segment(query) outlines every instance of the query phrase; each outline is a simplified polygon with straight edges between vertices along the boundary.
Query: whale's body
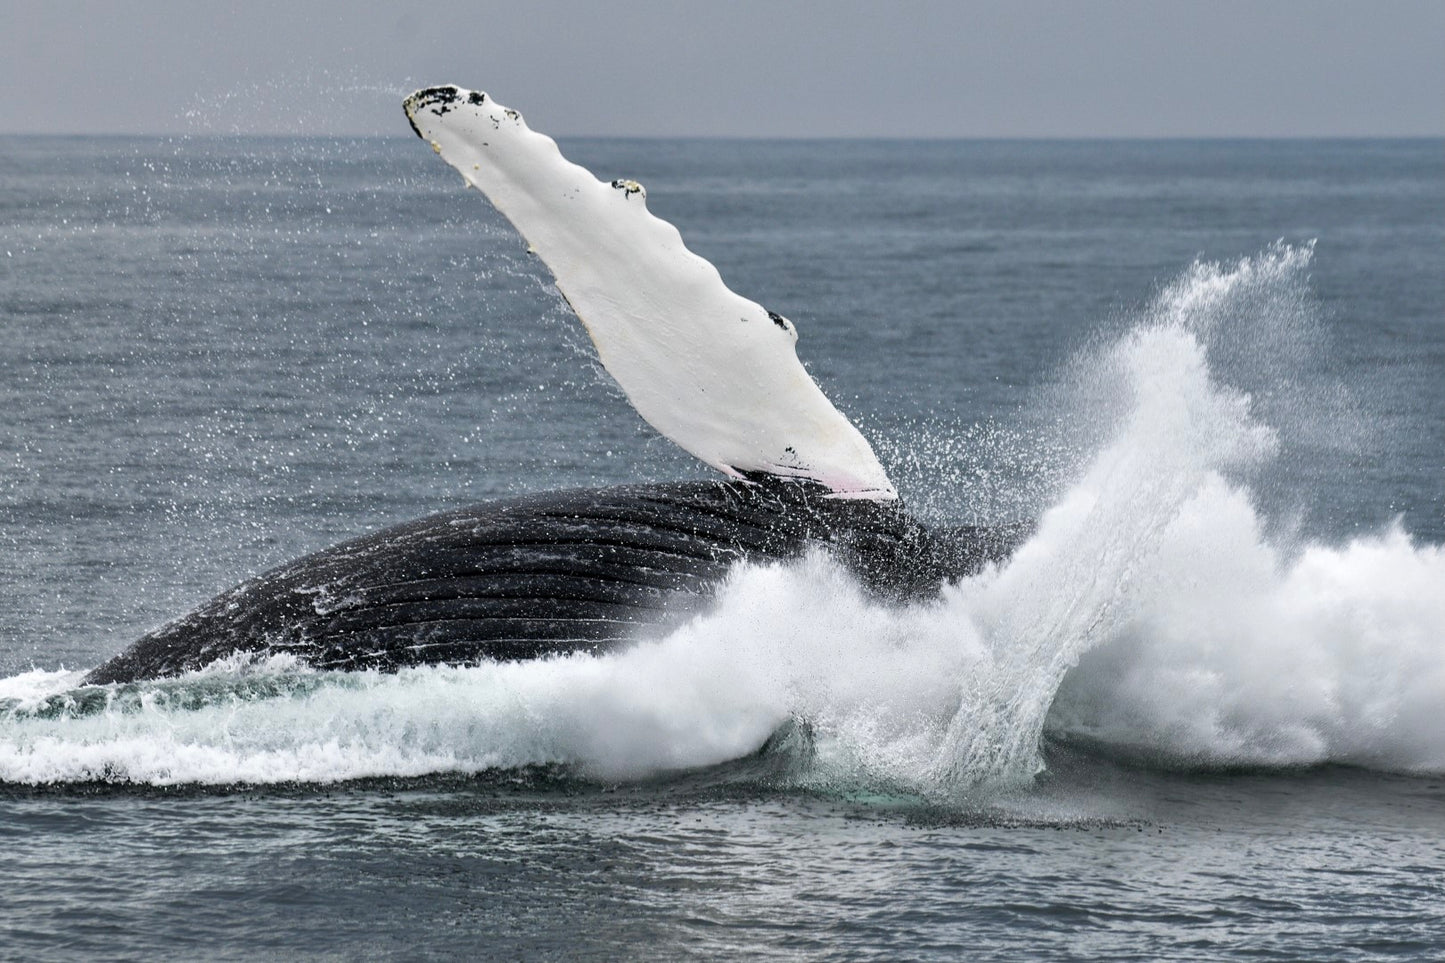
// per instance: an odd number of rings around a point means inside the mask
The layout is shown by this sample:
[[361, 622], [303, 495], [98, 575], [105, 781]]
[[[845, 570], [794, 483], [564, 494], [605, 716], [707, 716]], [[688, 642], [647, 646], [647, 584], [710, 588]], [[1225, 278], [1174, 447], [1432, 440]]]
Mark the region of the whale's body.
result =
[[174, 675], [239, 655], [287, 654], [318, 669], [391, 671], [422, 664], [517, 660], [578, 651], [597, 653], [664, 631], [705, 605], [731, 566], [741, 561], [788, 560], [816, 545], [836, 555], [882, 598], [902, 600], [933, 592], [941, 582], [976, 570], [1007, 552], [1013, 535], [1009, 529], [964, 528], [934, 531], [920, 525], [893, 503], [834, 499], [809, 482], [766, 480], [759, 482], [700, 481], [552, 492], [506, 499], [416, 520], [322, 550], [238, 585], [193, 612], [151, 633], [86, 677], [86, 683], [112, 683]]
[[1005, 555], [1018, 532], [1012, 528], [928, 530], [903, 511], [894, 486], [863, 435], [825, 396], [797, 359], [792, 322], [727, 289], [714, 266], [686, 249], [676, 228], [648, 213], [642, 186], [628, 180], [602, 181], [562, 157], [555, 143], [483, 93], [436, 86], [408, 96], [404, 107], [414, 130], [518, 227], [590, 334], [604, 365], [644, 420], [730, 480], [636, 485], [531, 495], [419, 519], [317, 552], [238, 585], [191, 613], [147, 635], [85, 678], [96, 685], [173, 675], [236, 656], [286, 654], [318, 669], [394, 671], [412, 665], [522, 659], [578, 651], [597, 652], [661, 631], [699, 609], [735, 562], [793, 558], [815, 544], [835, 553], [881, 598], [910, 600]]

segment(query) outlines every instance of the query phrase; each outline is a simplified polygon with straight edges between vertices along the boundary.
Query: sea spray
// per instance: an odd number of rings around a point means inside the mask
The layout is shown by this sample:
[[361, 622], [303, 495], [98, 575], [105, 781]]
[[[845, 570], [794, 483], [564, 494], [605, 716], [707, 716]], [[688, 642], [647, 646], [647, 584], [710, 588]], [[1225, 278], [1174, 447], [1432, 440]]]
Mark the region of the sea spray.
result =
[[1440, 546], [1417, 545], [1399, 528], [1334, 546], [1312, 544], [1287, 555], [1263, 536], [1260, 519], [1243, 492], [1218, 481], [1199, 493], [1167, 527], [1153, 565], [1136, 580], [1132, 608], [1066, 678], [1050, 714], [1050, 727], [1060, 734], [1169, 766], [1298, 766], [1334, 762], [1418, 772], [1445, 772], [1445, 728], [1439, 709], [1445, 702], [1445, 553]]
[[[938, 771], [941, 784], [1020, 783], [1037, 769], [1043, 730], [1187, 764], [1308, 764], [1337, 761], [1434, 772], [1445, 766], [1445, 727], [1434, 720], [1445, 699], [1445, 568], [1439, 546], [1416, 547], [1398, 530], [1336, 546], [1271, 539], [1245, 480], [1279, 450], [1279, 432], [1261, 421], [1253, 397], [1218, 382], [1215, 345], [1266, 344], [1287, 355], [1288, 335], [1309, 328], [1311, 305], [1299, 295], [1311, 248], [1279, 245], [1229, 268], [1201, 263], [1163, 291], [1141, 324], [1081, 368], [1096, 410], [1122, 410], [1115, 434], [980, 598], [988, 671], [968, 680]], [[1292, 438], [1309, 436], [1303, 393], [1282, 388], [1273, 397]], [[1319, 420], [1343, 425], [1349, 406], [1312, 406]], [[1103, 396], [1112, 382], [1126, 386], [1127, 404], [1111, 406]], [[1278, 400], [1292, 394], [1291, 410]]]
[[1014, 783], [1027, 779], [1040, 767], [1039, 744], [1047, 715], [1064, 674], [1084, 652], [1113, 631], [1141, 569], [1152, 565], [1162, 532], [1192, 496], [1216, 479], [1220, 469], [1258, 461], [1274, 449], [1273, 433], [1250, 419], [1249, 398], [1212, 382], [1205, 349], [1177, 300], [1166, 296], [1155, 309], [1155, 318], [1126, 335], [1102, 361], [1117, 371], [1130, 400], [1116, 435], [1095, 458], [1084, 474], [1042, 518], [1037, 532], [980, 592], [976, 602], [988, 641], [988, 671], [965, 680], [960, 709], [950, 724], [948, 741], [938, 765], [938, 779], [945, 784]]
[[231, 665], [168, 680], [76, 690], [74, 673], [31, 673], [0, 684], [0, 781], [55, 782], [103, 780], [157, 784], [310, 782], [559, 764], [608, 780], [715, 764], [749, 754], [792, 717], [812, 721], [849, 761], [829, 771], [871, 784], [891, 778], [910, 785], [938, 747], [933, 735], [975, 650], [961, 643], [956, 625], [929, 605], [897, 611], [868, 598], [844, 568], [819, 551], [793, 565], [739, 566], [722, 588], [715, 611], [661, 640], [602, 657], [578, 654], [529, 662], [406, 669], [396, 674], [315, 672], [272, 663]]

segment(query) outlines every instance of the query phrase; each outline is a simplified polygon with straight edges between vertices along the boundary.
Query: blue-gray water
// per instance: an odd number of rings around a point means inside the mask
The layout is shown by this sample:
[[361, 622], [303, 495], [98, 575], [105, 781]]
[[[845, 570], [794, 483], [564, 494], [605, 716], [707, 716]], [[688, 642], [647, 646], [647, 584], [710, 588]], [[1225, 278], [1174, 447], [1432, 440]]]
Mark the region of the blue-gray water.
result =
[[931, 519], [1046, 519], [1020, 563], [914, 610], [879, 610], [825, 561], [738, 573], [711, 616], [654, 649], [594, 660], [333, 679], [283, 666], [235, 667], [188, 680], [88, 693], [73, 688], [78, 671], [248, 574], [356, 533], [505, 492], [703, 474], [640, 423], [592, 360], [589, 343], [511, 230], [417, 140], [0, 138], [0, 956], [20, 958], [515, 957], [995, 959], [1434, 958], [1445, 956], [1445, 601], [1445, 144], [1412, 142], [563, 142], [564, 151], [603, 177], [631, 176], [734, 288], [795, 320], [800, 355], [827, 392], [868, 434], [914, 510]]

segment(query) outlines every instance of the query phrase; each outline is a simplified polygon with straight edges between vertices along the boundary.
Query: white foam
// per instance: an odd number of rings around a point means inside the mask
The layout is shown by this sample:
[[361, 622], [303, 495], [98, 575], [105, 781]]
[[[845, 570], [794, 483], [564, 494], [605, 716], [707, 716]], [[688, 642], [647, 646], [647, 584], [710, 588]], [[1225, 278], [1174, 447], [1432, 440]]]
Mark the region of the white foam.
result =
[[[604, 657], [579, 655], [527, 663], [407, 670], [395, 675], [216, 669], [167, 682], [105, 688], [105, 707], [77, 708], [73, 673], [34, 678], [24, 687], [25, 704], [10, 706], [0, 723], [0, 780], [50, 782], [104, 778], [160, 784], [313, 781], [566, 763], [607, 778], [713, 764], [748, 754], [795, 713], [840, 732], [867, 732], [860, 749], [909, 749], [916, 718], [939, 718], [951, 699], [968, 649], [935, 644], [944, 625], [928, 607], [897, 614], [866, 601], [847, 574], [821, 555], [794, 566], [740, 567], [723, 589], [716, 613], [689, 624], [665, 640]], [[241, 684], [271, 680], [270, 688]]]
[[108, 778], [152, 783], [317, 781], [565, 763], [606, 778], [710, 765], [748, 754], [789, 718], [806, 719], [817, 736], [817, 758], [803, 781], [846, 788], [884, 785], [935, 796], [1025, 785], [1041, 766], [1040, 737], [1047, 731], [1187, 765], [1351, 763], [1397, 770], [1445, 773], [1445, 549], [1415, 543], [1398, 527], [1340, 544], [1290, 545], [1267, 533], [1245, 480], [1281, 443], [1246, 394], [1217, 382], [1209, 363], [1211, 339], [1224, 324], [1247, 323], [1303, 282], [1309, 250], [1278, 247], [1235, 267], [1199, 266], [1162, 294], [1133, 330], [1082, 365], [1078, 394], [1102, 420], [1098, 450], [1042, 517], [1037, 531], [1006, 565], [948, 587], [936, 601], [897, 610], [870, 600], [846, 572], [820, 553], [789, 565], [744, 566], [731, 573], [712, 611], [662, 640], [603, 657], [575, 656], [521, 664], [407, 670], [395, 675], [314, 673], [284, 663], [230, 664], [182, 680], [74, 691], [77, 674], [33, 672], [0, 682], [0, 781], [45, 782]]
[[1051, 715], [1058, 730], [1158, 755], [1178, 763], [1292, 765], [1338, 762], [1401, 770], [1445, 772], [1445, 554], [1439, 546], [1416, 546], [1398, 529], [1338, 546], [1311, 545], [1289, 559], [1262, 537], [1258, 519], [1243, 492], [1217, 480], [1194, 498], [1166, 530], [1154, 562], [1138, 579], [1128, 614], [1066, 680]]
[[28, 709], [37, 705], [45, 699], [78, 683], [84, 675], [84, 671], [74, 671], [62, 669], [53, 671], [35, 669], [0, 680], [0, 701], [9, 702], [22, 709]]

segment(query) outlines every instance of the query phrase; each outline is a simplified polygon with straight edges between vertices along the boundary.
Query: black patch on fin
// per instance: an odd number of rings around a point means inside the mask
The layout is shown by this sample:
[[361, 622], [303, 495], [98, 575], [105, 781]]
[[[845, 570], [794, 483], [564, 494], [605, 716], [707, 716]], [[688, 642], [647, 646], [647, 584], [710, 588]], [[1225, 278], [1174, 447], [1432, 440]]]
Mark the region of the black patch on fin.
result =
[[770, 320], [782, 330], [787, 331], [788, 329], [788, 323], [782, 316], [772, 311], [768, 311], [767, 313]]
[[415, 93], [412, 97], [418, 109], [436, 104], [452, 104], [460, 98], [460, 89], [453, 85], [424, 88]]
[[440, 106], [435, 112], [440, 115], [453, 108], [449, 106], [461, 98], [459, 88], [453, 85], [426, 88], [418, 91], [408, 98], [404, 106], [410, 125], [419, 138], [426, 139], [413, 119], [414, 113], [428, 107]]

